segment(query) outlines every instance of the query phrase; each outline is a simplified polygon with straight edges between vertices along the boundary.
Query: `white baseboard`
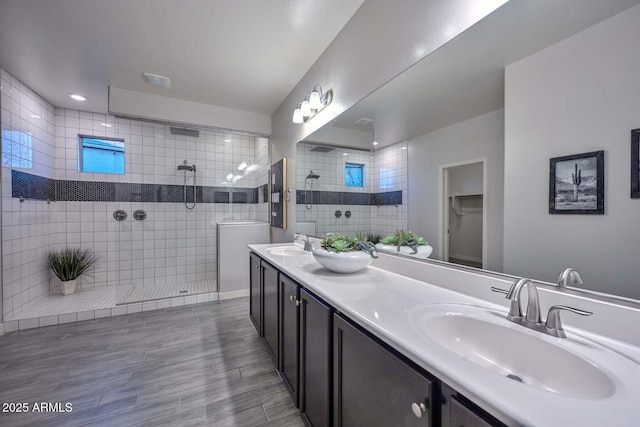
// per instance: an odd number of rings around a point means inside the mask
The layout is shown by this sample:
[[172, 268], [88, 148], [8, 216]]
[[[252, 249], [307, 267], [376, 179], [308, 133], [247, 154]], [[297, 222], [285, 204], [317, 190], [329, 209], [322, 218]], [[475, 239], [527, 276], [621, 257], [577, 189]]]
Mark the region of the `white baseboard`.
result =
[[482, 258], [480, 257], [475, 257], [466, 255], [450, 253], [448, 258], [453, 258], [465, 261], [475, 262], [478, 263], [482, 263]]
[[245, 289], [245, 290], [232, 291], [228, 292], [222, 292], [218, 293], [219, 300], [223, 300], [230, 299], [245, 297], [249, 296], [249, 289]]

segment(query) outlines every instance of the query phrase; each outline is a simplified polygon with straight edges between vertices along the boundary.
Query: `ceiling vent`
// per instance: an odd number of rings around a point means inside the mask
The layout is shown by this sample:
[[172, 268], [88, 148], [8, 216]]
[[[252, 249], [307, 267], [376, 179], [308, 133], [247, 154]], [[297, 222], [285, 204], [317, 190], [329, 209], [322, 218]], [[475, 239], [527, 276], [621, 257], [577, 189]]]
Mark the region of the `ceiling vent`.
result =
[[183, 128], [174, 127], [170, 127], [170, 130], [171, 134], [175, 135], [191, 137], [198, 138], [199, 136], [199, 132], [198, 130]]
[[168, 88], [171, 86], [171, 82], [169, 78], [164, 76], [148, 73], [142, 73], [142, 77], [144, 81], [152, 85]]
[[309, 151], [324, 153], [325, 153], [329, 152], [335, 149], [331, 147], [321, 146], [317, 146], [313, 148]]

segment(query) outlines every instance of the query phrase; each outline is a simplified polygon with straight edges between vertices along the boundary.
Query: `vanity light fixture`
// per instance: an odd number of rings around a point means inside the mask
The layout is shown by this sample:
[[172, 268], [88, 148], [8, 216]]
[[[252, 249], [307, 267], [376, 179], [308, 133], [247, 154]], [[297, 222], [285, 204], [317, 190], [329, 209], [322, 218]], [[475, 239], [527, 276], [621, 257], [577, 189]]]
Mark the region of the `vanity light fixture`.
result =
[[88, 99], [84, 96], [79, 94], [69, 94], [69, 96], [73, 99], [77, 101], [85, 101]]
[[300, 124], [306, 122], [315, 116], [319, 112], [331, 103], [333, 98], [333, 93], [331, 89], [323, 93], [322, 89], [320, 85], [316, 85], [311, 93], [304, 98], [301, 102], [294, 110], [292, 119], [293, 123]]

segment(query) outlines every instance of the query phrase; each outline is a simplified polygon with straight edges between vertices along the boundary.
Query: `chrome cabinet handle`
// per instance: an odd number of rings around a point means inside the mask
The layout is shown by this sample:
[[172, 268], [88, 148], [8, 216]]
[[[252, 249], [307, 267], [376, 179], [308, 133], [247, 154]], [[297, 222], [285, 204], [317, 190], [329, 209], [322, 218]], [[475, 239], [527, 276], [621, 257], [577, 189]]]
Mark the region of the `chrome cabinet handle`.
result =
[[412, 402], [411, 408], [413, 412], [416, 417], [421, 418], [424, 413], [426, 413], [427, 408], [425, 404], [423, 403], [419, 403], [419, 404], [414, 402], [413, 404]]

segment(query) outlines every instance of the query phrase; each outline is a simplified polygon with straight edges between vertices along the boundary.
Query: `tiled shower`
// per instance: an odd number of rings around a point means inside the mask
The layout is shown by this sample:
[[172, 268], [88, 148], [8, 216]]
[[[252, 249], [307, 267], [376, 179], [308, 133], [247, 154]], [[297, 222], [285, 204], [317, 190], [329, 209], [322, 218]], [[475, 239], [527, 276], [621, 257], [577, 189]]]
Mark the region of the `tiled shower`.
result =
[[[268, 221], [268, 205], [265, 201], [269, 148], [268, 137], [212, 128], [199, 128], [199, 137], [173, 135], [169, 126], [192, 128], [188, 125], [164, 124], [54, 107], [4, 70], [0, 70], [2, 139], [2, 172], [3, 316], [5, 321], [47, 316], [53, 303], [56, 311], [75, 311], [115, 309], [118, 304], [147, 301], [136, 306], [136, 310], [164, 306], [147, 300], [176, 296], [197, 299], [197, 294], [206, 295], [215, 291], [216, 271], [216, 223], [221, 221], [248, 220]], [[63, 308], [55, 289], [50, 289], [49, 281], [50, 273], [45, 261], [47, 250], [66, 246], [94, 249], [99, 260], [91, 274], [79, 280], [79, 306]], [[78, 172], [79, 134], [125, 139], [125, 173], [119, 175]], [[196, 166], [197, 204], [194, 210], [187, 209], [183, 202], [184, 173], [176, 168], [185, 161]], [[116, 221], [112, 213], [118, 209], [127, 212], [127, 220]], [[141, 209], [147, 213], [145, 220], [135, 220], [132, 213]], [[189, 171], [189, 185], [193, 178]]]
[[[361, 232], [383, 237], [407, 226], [407, 151], [405, 143], [399, 143], [373, 151], [334, 147], [326, 147], [320, 144], [304, 142], [297, 144], [296, 173], [296, 217], [301, 229], [315, 229], [316, 236], [322, 236], [328, 232], [340, 233], [351, 235]], [[363, 187], [345, 186], [345, 163], [359, 164], [363, 166]], [[305, 180], [311, 170], [320, 178]]]

